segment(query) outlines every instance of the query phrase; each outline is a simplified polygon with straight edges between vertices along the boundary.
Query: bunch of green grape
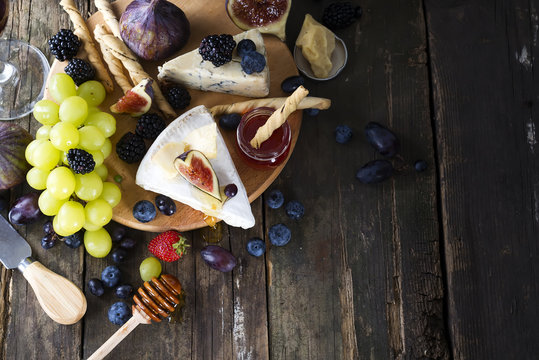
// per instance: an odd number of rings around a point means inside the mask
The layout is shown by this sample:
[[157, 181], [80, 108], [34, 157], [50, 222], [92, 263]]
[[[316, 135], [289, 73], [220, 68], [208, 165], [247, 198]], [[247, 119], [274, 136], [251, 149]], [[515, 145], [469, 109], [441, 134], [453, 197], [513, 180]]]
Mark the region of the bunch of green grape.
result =
[[[113, 147], [109, 138], [116, 132], [116, 121], [113, 116], [98, 109], [106, 94], [103, 85], [97, 81], [89, 81], [82, 84], [77, 88], [71, 77], [63, 73], [57, 73], [51, 77], [49, 84], [49, 92], [54, 100], [41, 100], [35, 105], [33, 116], [43, 125], [37, 130], [36, 137], [26, 148], [26, 159], [33, 167], [27, 174], [27, 183], [36, 190], [43, 190], [38, 202], [41, 212], [48, 216], [54, 216], [53, 221], [54, 232], [63, 237], [71, 235], [84, 228], [86, 231], [84, 237], [86, 250], [94, 257], [105, 257], [112, 247], [111, 237], [103, 227], [112, 219], [112, 209], [120, 202], [121, 192], [117, 185], [112, 182], [107, 182], [108, 170], [103, 162], [110, 154]], [[95, 162], [94, 170], [85, 174], [76, 174], [70, 168], [66, 157], [69, 149], [82, 149], [91, 154]]]

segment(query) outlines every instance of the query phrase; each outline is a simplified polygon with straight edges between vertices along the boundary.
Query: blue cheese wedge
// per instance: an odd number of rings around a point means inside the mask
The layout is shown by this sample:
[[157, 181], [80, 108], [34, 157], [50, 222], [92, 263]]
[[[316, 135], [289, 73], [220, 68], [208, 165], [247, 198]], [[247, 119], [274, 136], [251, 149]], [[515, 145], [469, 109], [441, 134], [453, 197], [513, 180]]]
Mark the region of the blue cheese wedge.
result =
[[183, 149], [187, 140], [191, 148], [201, 147], [208, 148], [207, 139], [196, 140], [197, 136], [191, 135], [200, 133], [196, 130], [206, 127], [213, 128], [214, 121], [207, 108], [201, 105], [185, 113], [171, 123], [156, 139], [141, 162], [136, 175], [136, 184], [147, 190], [162, 194], [187, 205], [206, 214], [223, 220], [229, 225], [247, 229], [254, 226], [255, 221], [245, 188], [236, 169], [222, 136], [218, 130], [215, 141], [217, 150], [215, 158], [209, 160], [218, 178], [221, 185], [236, 184], [238, 191], [236, 196], [228, 200], [221, 205], [209, 200], [200, 190], [190, 184], [174, 170], [173, 160]]
[[[179, 56], [174, 59], [164, 63], [163, 66], [159, 67], [158, 79], [162, 81], [169, 81], [180, 83], [189, 88], [206, 91], [220, 92], [250, 97], [266, 97], [269, 93], [270, 80], [269, 73], [269, 69], [267, 64], [261, 73], [246, 74], [242, 69], [241, 64], [241, 59], [234, 49], [232, 61], [216, 68], [210, 61], [204, 61], [199, 53], [197, 49]], [[236, 43], [244, 39], [250, 39], [255, 43], [257, 51], [266, 57], [266, 51], [263, 38], [261, 34], [256, 28], [233, 36]]]

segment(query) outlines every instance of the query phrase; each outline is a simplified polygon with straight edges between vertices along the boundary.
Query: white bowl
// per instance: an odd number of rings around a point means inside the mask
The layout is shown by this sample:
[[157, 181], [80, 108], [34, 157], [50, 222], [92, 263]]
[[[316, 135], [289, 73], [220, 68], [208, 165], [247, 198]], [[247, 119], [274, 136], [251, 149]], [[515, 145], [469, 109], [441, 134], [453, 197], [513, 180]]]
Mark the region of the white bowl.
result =
[[304, 57], [300, 48], [296, 46], [294, 48], [294, 60], [298, 68], [303, 74], [309, 78], [320, 81], [329, 80], [334, 78], [342, 71], [346, 64], [348, 55], [346, 46], [343, 40], [336, 36], [335, 37], [335, 48], [331, 56], [331, 61], [333, 66], [329, 73], [328, 77], [323, 78], [319, 78], [315, 76], [307, 59]]

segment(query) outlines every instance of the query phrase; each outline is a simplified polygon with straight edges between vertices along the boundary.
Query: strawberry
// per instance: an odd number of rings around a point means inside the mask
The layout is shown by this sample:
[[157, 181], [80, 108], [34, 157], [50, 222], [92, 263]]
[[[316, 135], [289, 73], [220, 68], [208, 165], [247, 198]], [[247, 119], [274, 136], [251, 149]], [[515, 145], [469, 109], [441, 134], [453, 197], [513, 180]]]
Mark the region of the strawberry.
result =
[[189, 245], [185, 243], [187, 239], [179, 233], [171, 230], [160, 234], [150, 241], [148, 248], [151, 253], [155, 256], [161, 260], [168, 262], [172, 262], [180, 259], [183, 255], [186, 249]]

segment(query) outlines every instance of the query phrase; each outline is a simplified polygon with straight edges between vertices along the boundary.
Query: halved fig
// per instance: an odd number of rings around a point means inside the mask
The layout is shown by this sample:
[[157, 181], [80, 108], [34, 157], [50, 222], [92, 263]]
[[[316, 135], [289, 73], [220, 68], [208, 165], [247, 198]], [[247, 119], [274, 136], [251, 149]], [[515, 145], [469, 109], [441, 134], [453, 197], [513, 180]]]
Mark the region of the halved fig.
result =
[[127, 113], [133, 116], [141, 116], [150, 110], [154, 94], [152, 86], [153, 79], [146, 78], [130, 90], [127, 91], [126, 94], [110, 107], [110, 111], [114, 113]]
[[286, 22], [290, 11], [292, 0], [226, 0], [226, 8], [227, 12], [232, 21], [240, 28], [244, 30], [257, 29], [261, 32], [275, 35], [283, 41], [285, 40], [285, 35]]
[[219, 185], [218, 179], [214, 171], [210, 162], [202, 152], [195, 150], [190, 150], [177, 157], [174, 161], [174, 165], [180, 175], [197, 188], [218, 200], [222, 203], [221, 191]]

